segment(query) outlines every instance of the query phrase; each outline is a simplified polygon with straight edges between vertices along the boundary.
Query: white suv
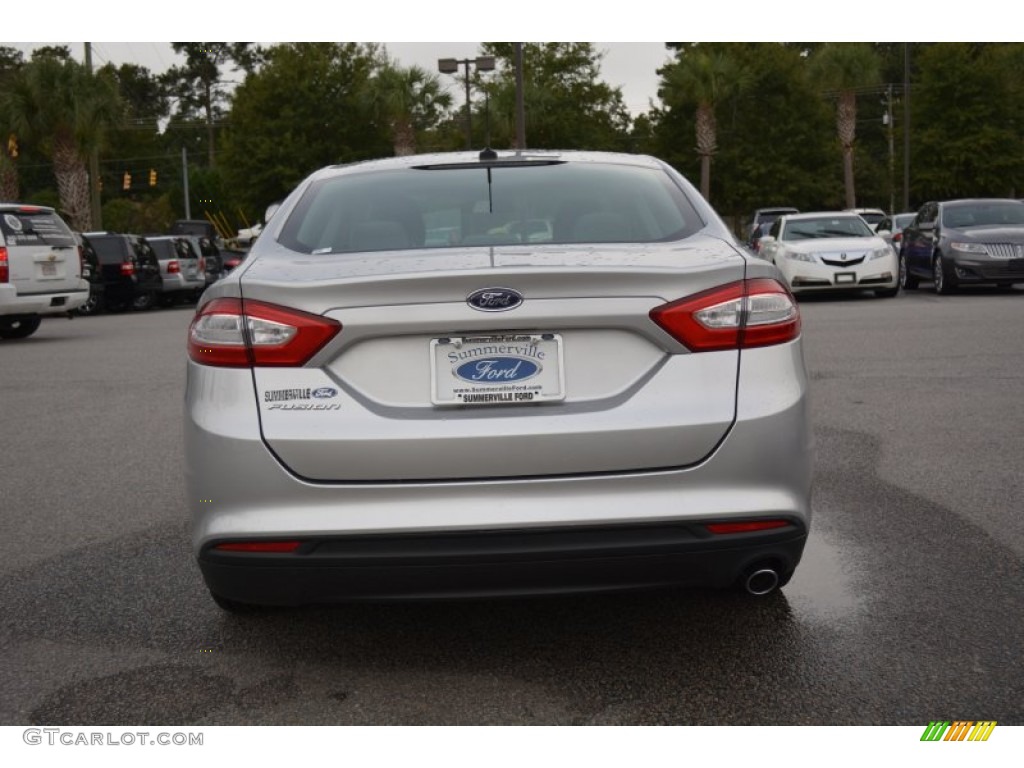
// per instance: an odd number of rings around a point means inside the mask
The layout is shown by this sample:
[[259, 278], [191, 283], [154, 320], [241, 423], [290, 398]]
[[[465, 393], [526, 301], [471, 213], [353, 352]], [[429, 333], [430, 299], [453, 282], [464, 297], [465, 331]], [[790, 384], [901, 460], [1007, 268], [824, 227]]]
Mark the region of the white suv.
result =
[[78, 243], [70, 229], [52, 208], [0, 202], [0, 339], [25, 338], [37, 330], [44, 315], [66, 315], [86, 302], [89, 294], [88, 282], [82, 278], [82, 264]]

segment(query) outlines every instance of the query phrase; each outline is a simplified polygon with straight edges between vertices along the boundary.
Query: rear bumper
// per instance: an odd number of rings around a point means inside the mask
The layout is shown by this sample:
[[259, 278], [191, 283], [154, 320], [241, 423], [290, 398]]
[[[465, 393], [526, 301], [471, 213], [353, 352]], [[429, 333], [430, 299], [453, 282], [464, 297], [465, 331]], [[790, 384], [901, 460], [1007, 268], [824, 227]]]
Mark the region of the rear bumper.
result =
[[354, 600], [457, 598], [570, 593], [678, 586], [725, 587], [738, 581], [741, 575], [770, 564], [785, 579], [797, 567], [806, 539], [806, 526], [794, 518], [787, 527], [755, 533], [712, 535], [698, 522], [633, 526], [588, 526], [536, 530], [306, 538], [295, 553], [274, 555], [218, 551], [214, 542], [200, 554], [199, 564], [209, 588], [218, 595], [238, 602], [268, 605], [293, 605]]
[[161, 280], [161, 291], [165, 293], [173, 292], [190, 291], [205, 289], [207, 284], [206, 281], [205, 273], [191, 278], [179, 273], [180, 274], [162, 275]]
[[71, 291], [60, 291], [52, 293], [19, 295], [13, 285], [8, 284], [0, 285], [0, 315], [62, 315], [81, 306], [89, 298], [88, 283], [81, 281], [82, 289]]
[[[441, 595], [458, 596], [607, 590], [675, 584], [727, 585], [754, 561], [776, 559], [783, 574], [797, 565], [810, 522], [811, 446], [801, 348], [798, 343], [743, 352], [735, 424], [714, 452], [696, 465], [651, 471], [449, 482], [335, 483], [313, 482], [294, 476], [275, 458], [261, 438], [251, 372], [245, 369], [209, 368], [190, 363], [185, 414], [186, 485], [192, 520], [193, 551], [213, 592], [240, 602], [289, 604], [347, 599]], [[790, 519], [792, 526], [768, 533], [711, 537], [703, 523], [768, 518]], [[297, 555], [232, 554], [212, 550], [221, 541], [295, 540], [304, 542]]]

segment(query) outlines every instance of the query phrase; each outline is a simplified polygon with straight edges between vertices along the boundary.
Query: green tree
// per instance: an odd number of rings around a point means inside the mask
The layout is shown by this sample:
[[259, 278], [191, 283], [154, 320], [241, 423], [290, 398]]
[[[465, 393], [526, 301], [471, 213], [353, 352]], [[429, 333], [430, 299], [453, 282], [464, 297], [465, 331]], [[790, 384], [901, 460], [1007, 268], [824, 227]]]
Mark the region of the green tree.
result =
[[1018, 44], [936, 43], [921, 52], [918, 58], [919, 73], [913, 89], [914, 160], [913, 191], [918, 200], [973, 196], [1015, 196], [1024, 171], [1021, 131], [1024, 126], [1024, 93], [1018, 73], [1024, 62], [1024, 46]]
[[22, 143], [35, 142], [52, 161], [62, 208], [74, 228], [87, 229], [91, 227], [91, 217], [86, 159], [91, 150], [102, 146], [108, 128], [122, 120], [121, 102], [115, 84], [108, 76], [88, 73], [83, 66], [71, 59], [58, 56], [33, 56], [0, 96], [0, 122], [9, 126]]
[[224, 173], [229, 183], [239, 190], [248, 209], [259, 216], [268, 204], [283, 197], [313, 170], [331, 164], [387, 156], [392, 150], [388, 127], [377, 124], [364, 99], [370, 79], [381, 62], [377, 48], [355, 43], [297, 43], [274, 46], [267, 51], [265, 64], [247, 77], [234, 93], [229, 128], [224, 137]]
[[[168, 180], [175, 176], [179, 162], [175, 156], [180, 153], [179, 147], [168, 146], [160, 130], [170, 115], [170, 101], [163, 82], [145, 67], [127, 63], [119, 66], [108, 64], [97, 71], [100, 75], [110, 77], [116, 84], [123, 103], [124, 121], [109, 131], [107, 141], [108, 153], [101, 165], [104, 195], [107, 199], [124, 195], [122, 180], [124, 172], [132, 174], [133, 184], [130, 194], [134, 197], [152, 198], [166, 193]], [[157, 171], [158, 184], [152, 187], [147, 184], [150, 169]]]
[[[17, 160], [19, 152], [17, 135], [7, 126], [0, 125], [0, 200], [14, 201], [20, 199]], [[24, 64], [22, 52], [9, 46], [0, 46], [0, 93], [6, 91]]]
[[253, 72], [263, 60], [264, 53], [262, 49], [248, 42], [172, 42], [172, 47], [176, 53], [185, 55], [185, 64], [170, 68], [164, 75], [164, 83], [178, 101], [177, 118], [188, 121], [200, 116], [205, 125], [209, 166], [215, 165], [215, 128], [224, 115], [224, 107], [229, 98], [228, 82], [224, 80], [222, 69], [229, 65], [232, 71], [244, 70], [247, 74]]
[[676, 61], [661, 70], [661, 87], [659, 93], [667, 103], [678, 103], [685, 97], [696, 102], [695, 124], [697, 153], [701, 161], [701, 195], [710, 200], [710, 175], [711, 161], [718, 149], [716, 107], [724, 101], [740, 94], [750, 85], [752, 79], [743, 63], [731, 55], [727, 49], [707, 50], [705, 46], [680, 49]]
[[[629, 146], [630, 117], [619, 88], [613, 88], [600, 79], [600, 63], [602, 56], [590, 43], [523, 43], [524, 100], [526, 116], [526, 138], [529, 146], [535, 148], [560, 149], [622, 150]], [[498, 146], [514, 146], [515, 101], [514, 47], [512, 43], [484, 43], [483, 54], [495, 56], [499, 64], [497, 72], [484, 78], [476, 74], [477, 81], [487, 88], [493, 145]], [[486, 116], [481, 114], [482, 119], [474, 119], [474, 125], [483, 134]], [[482, 113], [482, 104], [477, 100], [477, 112]]]
[[[800, 46], [774, 43], [718, 43], [700, 45], [726, 53], [751, 74], [748, 87], [719, 102], [716, 110], [717, 150], [714, 173], [710, 180], [710, 194], [716, 209], [731, 222], [737, 233], [746, 236], [739, 226], [755, 208], [770, 205], [791, 205], [807, 211], [830, 206], [828, 182], [820, 170], [828, 161], [831, 144], [829, 110], [807, 78], [806, 59]], [[692, 93], [686, 92], [646, 114], [652, 133], [643, 146], [645, 151], [663, 158], [691, 180], [700, 177], [700, 157], [692, 151], [697, 102]]]
[[861, 88], [878, 86], [880, 75], [880, 59], [869, 43], [827, 43], [813, 53], [810, 60], [812, 78], [823, 90], [835, 92], [837, 100], [836, 121], [837, 133], [842, 150], [845, 203], [847, 208], [856, 207], [854, 168], [854, 144], [856, 137], [857, 113], [857, 91]]
[[438, 77], [417, 66], [403, 68], [390, 61], [379, 68], [368, 82], [364, 97], [368, 107], [378, 125], [387, 126], [396, 156], [410, 155], [416, 152], [418, 134], [437, 126], [445, 112], [451, 107], [452, 100], [450, 95], [442, 90]]

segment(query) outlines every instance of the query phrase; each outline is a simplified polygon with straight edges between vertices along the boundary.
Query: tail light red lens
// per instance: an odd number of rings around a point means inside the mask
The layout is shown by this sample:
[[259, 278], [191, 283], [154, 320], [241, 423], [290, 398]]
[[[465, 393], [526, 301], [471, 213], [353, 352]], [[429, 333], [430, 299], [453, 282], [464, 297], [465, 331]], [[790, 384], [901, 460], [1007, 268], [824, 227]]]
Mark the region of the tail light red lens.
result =
[[893, 235], [892, 238], [893, 242], [900, 242], [902, 239], [902, 234], [901, 232]]
[[198, 262], [198, 272], [206, 272], [206, 266], [205, 259], [201, 257]]
[[0, 247], [0, 283], [8, 283], [10, 278], [10, 274], [8, 256], [8, 251], [6, 247]]
[[167, 270], [168, 274], [176, 274], [180, 273], [180, 263], [176, 260], [170, 260], [168, 263]]
[[77, 248], [78, 252], [79, 262], [79, 274], [80, 276], [85, 274], [85, 265], [84, 248], [80, 244]]
[[221, 297], [207, 304], [197, 313], [189, 329], [188, 354], [193, 361], [206, 365], [228, 367], [270, 366], [275, 367], [296, 367], [304, 365], [341, 330], [341, 324], [332, 319], [264, 302]]
[[763, 520], [736, 522], [730, 522], [706, 524], [705, 527], [709, 532], [720, 535], [725, 534], [747, 533], [775, 529], [789, 526], [790, 522], [780, 519]]
[[251, 541], [249, 542], [228, 542], [215, 545], [214, 549], [221, 551], [238, 552], [263, 553], [293, 553], [301, 546], [301, 542], [297, 541]]
[[800, 333], [800, 316], [795, 300], [786, 288], [776, 280], [768, 278], [757, 278], [735, 282], [706, 291], [655, 308], [649, 313], [652, 320], [678, 341], [694, 352], [751, 348], [784, 343], [797, 338]]
[[135, 267], [134, 263], [130, 262], [123, 262], [120, 266], [120, 271], [123, 276], [129, 276], [134, 275], [135, 271]]

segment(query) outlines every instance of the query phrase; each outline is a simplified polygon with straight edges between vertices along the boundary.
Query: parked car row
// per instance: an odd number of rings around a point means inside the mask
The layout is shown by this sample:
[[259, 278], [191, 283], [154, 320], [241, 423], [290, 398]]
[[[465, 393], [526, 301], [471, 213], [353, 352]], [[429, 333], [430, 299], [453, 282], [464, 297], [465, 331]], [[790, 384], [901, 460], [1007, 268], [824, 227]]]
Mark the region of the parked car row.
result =
[[966, 285], [994, 285], [1005, 288], [1024, 283], [1024, 200], [987, 198], [928, 202], [918, 212], [888, 215], [876, 208], [806, 214], [791, 213], [778, 215], [765, 233], [758, 235], [754, 253], [778, 266], [792, 292], [874, 289], [877, 296], [893, 297], [902, 289], [915, 289], [922, 280], [931, 281], [937, 293], [946, 294]]
[[224, 258], [211, 238], [197, 235], [184, 236], [164, 235], [144, 236], [110, 232], [90, 232], [78, 234], [85, 266], [84, 276], [89, 286], [89, 297], [79, 309], [79, 314], [95, 314], [103, 311], [146, 310], [159, 303], [165, 306], [196, 301], [207, 287], [224, 276], [242, 260], [234, 253], [231, 259]]

